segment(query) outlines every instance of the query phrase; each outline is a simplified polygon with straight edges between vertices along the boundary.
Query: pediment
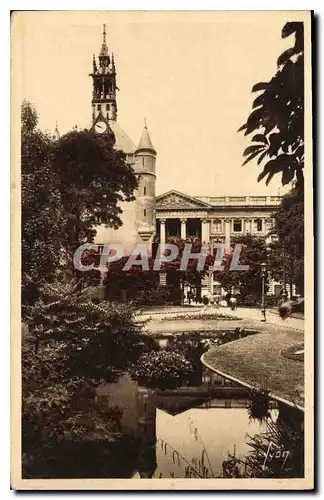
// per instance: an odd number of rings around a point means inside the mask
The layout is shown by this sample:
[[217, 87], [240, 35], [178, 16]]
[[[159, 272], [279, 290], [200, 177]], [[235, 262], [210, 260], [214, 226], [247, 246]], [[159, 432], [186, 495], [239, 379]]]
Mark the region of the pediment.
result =
[[173, 190], [161, 195], [156, 198], [156, 208], [185, 208], [183, 209], [192, 208], [200, 208], [209, 207], [210, 205], [204, 202], [193, 197], [191, 197], [183, 193]]

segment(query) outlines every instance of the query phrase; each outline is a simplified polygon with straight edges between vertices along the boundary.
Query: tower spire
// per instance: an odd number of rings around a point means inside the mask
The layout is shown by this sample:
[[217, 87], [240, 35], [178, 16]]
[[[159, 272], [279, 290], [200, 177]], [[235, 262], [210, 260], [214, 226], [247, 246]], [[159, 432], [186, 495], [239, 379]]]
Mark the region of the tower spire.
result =
[[106, 24], [103, 24], [103, 44], [106, 44]]
[[106, 42], [106, 24], [104, 24], [103, 27], [103, 40], [100, 53], [99, 58], [102, 57], [108, 57], [109, 59], [108, 48]]

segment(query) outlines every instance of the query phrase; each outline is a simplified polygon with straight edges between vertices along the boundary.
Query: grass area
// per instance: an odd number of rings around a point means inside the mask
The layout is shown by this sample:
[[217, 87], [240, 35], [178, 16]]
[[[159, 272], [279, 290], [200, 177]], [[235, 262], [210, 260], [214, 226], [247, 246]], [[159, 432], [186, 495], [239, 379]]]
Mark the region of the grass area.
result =
[[286, 358], [281, 355], [281, 351], [287, 349], [294, 343], [293, 336], [288, 333], [264, 333], [253, 335], [246, 338], [235, 341], [210, 350], [204, 356], [204, 360], [213, 368], [238, 379], [254, 387], [264, 387], [270, 390], [272, 395], [280, 397], [300, 406], [304, 406], [304, 372], [303, 363]]

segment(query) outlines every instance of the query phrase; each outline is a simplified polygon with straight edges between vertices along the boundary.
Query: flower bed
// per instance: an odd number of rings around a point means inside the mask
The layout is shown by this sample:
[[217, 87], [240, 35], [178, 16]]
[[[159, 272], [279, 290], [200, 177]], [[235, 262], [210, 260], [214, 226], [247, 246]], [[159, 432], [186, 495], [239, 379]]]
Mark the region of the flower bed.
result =
[[187, 313], [183, 314], [181, 313], [174, 315], [169, 315], [164, 317], [163, 320], [166, 321], [179, 320], [177, 319], [186, 320], [203, 320], [207, 319], [212, 320], [224, 320], [235, 321], [242, 320], [242, 318], [231, 315], [229, 315], [222, 313], [210, 313], [206, 312], [200, 313], [201, 312], [197, 313]]

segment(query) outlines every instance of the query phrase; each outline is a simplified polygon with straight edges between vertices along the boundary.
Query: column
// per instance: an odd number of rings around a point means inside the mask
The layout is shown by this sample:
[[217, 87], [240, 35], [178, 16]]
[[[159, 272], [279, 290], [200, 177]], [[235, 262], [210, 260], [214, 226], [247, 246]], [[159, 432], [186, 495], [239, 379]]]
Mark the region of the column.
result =
[[225, 244], [230, 244], [230, 219], [225, 219]]
[[160, 219], [160, 243], [164, 244], [166, 241], [166, 231], [165, 224], [166, 220], [164, 219]]
[[187, 219], [180, 219], [181, 223], [181, 239], [186, 240], [187, 235], [186, 232], [186, 227]]
[[202, 223], [201, 238], [202, 242], [204, 242], [208, 243], [209, 241], [210, 236], [209, 225], [209, 220], [207, 219], [202, 219], [201, 222]]
[[214, 290], [214, 279], [213, 272], [210, 272], [210, 291], [213, 296]]

